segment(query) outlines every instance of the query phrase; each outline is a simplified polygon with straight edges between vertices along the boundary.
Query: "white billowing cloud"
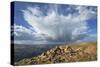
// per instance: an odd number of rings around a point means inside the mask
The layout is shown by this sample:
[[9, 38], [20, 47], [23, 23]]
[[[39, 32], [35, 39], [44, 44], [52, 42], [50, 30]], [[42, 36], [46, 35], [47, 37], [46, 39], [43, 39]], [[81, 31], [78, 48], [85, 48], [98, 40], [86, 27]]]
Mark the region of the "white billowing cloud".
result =
[[52, 39], [50, 40], [57, 40], [59, 41], [60, 40], [68, 42], [66, 41], [72, 41], [80, 39], [85, 37], [86, 35], [87, 37], [86, 33], [88, 29], [87, 22], [86, 22], [87, 20], [92, 18], [96, 16], [96, 15], [95, 11], [90, 10], [92, 9], [87, 9], [86, 7], [78, 6], [73, 9], [76, 9], [78, 13], [75, 14], [75, 13], [72, 14], [70, 13], [66, 16], [62, 14], [60, 14], [58, 13], [56, 8], [55, 7], [56, 11], [54, 10], [50, 10], [49, 8], [50, 12], [45, 16], [43, 16], [44, 11], [43, 13], [39, 8], [35, 7], [34, 8], [30, 7], [29, 6], [26, 10], [22, 10], [24, 18], [34, 29], [38, 34], [42, 34], [47, 36], [47, 37]]
[[[91, 9], [87, 9], [86, 7], [82, 6], [75, 6], [77, 7], [72, 6], [75, 8], [67, 9], [71, 11], [73, 9], [77, 10], [77, 14], [76, 12], [74, 13], [69, 13], [68, 15], [60, 14], [57, 12], [57, 5], [55, 8], [55, 6], [53, 7], [52, 5], [53, 9], [51, 7], [47, 13], [47, 15], [44, 15], [44, 12], [41, 11], [39, 7], [29, 7], [25, 10], [22, 10], [23, 14], [24, 20], [27, 21], [28, 24], [32, 26], [33, 27], [27, 28], [23, 26], [19, 25], [16, 25], [15, 23], [14, 28], [14, 43], [21, 44], [38, 44], [55, 43], [62, 43], [78, 41], [82, 39], [89, 39], [86, 37], [90, 37], [89, 38], [91, 37], [88, 35], [87, 36], [88, 29], [87, 20], [95, 17], [96, 15], [95, 11], [94, 11]], [[66, 8], [68, 8], [67, 6]]]
[[42, 42], [46, 43], [44, 42], [46, 42], [45, 39], [46, 36], [43, 36], [39, 34], [34, 32], [34, 31], [23, 26], [22, 25], [18, 25], [14, 24], [13, 28], [14, 26], [14, 33], [13, 31], [14, 37], [14, 43], [19, 44], [40, 44], [42, 39]]
[[91, 8], [89, 8], [85, 7], [87, 6], [78, 6], [77, 8], [76, 6], [76, 11], [77, 9], [80, 15], [78, 17], [82, 20], [87, 20], [91, 18], [95, 18], [96, 16], [96, 11], [93, 11], [91, 6]]

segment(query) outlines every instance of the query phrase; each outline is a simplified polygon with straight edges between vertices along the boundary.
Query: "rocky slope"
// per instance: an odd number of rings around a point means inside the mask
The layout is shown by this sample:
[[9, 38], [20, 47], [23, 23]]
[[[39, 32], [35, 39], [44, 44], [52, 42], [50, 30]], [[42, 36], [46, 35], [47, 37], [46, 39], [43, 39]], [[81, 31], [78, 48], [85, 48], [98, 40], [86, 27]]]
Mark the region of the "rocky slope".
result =
[[17, 65], [22, 65], [37, 64], [45, 64], [58, 63], [67, 62], [71, 62], [86, 61], [92, 61], [97, 60], [97, 45], [96, 44], [98, 43], [80, 43], [82, 44], [74, 45], [70, 45], [72, 46], [67, 45], [61, 46], [57, 46], [51, 49], [46, 52], [45, 52], [38, 56], [26, 59], [24, 59], [14, 64]]

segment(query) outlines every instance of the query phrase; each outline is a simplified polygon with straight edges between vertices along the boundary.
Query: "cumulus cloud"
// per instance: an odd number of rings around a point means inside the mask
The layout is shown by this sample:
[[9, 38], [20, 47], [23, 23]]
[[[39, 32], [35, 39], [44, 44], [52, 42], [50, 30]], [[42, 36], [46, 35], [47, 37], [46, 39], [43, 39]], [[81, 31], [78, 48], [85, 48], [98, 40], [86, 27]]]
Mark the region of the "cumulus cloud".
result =
[[[96, 15], [96, 11], [93, 11], [92, 8], [88, 8], [85, 6], [68, 6], [67, 5], [66, 10], [72, 11], [75, 10], [75, 12], [71, 13], [70, 12], [66, 15], [60, 13], [60, 15], [58, 9], [59, 6], [55, 5], [51, 7], [50, 7], [46, 13], [48, 15], [44, 15], [45, 12], [41, 11], [44, 9], [40, 10], [40, 7], [36, 6], [38, 7], [27, 7], [27, 9], [23, 10], [22, 11], [25, 22], [26, 20], [28, 24], [32, 26], [32, 28], [30, 29], [26, 28], [22, 26], [16, 26], [18, 25], [13, 26], [15, 27], [15, 33], [14, 31], [16, 42], [18, 41], [16, 40], [22, 40], [22, 42], [27, 40], [27, 41], [31, 43], [33, 41], [35, 43], [51, 43], [49, 42], [56, 43], [67, 43], [74, 42], [79, 40], [84, 39], [89, 35], [87, 35], [88, 29], [87, 20], [94, 18]], [[31, 31], [34, 30], [35, 32]]]
[[[35, 43], [40, 44], [42, 39], [43, 42], [45, 42], [45, 36], [41, 36], [40, 34], [36, 33], [31, 29], [25, 27], [21, 25], [16, 25], [15, 23], [13, 27], [14, 31], [12, 34], [15, 34], [14, 35], [14, 43], [19, 44], [37, 44]], [[12, 35], [12, 36], [13, 36], [13, 35]]]

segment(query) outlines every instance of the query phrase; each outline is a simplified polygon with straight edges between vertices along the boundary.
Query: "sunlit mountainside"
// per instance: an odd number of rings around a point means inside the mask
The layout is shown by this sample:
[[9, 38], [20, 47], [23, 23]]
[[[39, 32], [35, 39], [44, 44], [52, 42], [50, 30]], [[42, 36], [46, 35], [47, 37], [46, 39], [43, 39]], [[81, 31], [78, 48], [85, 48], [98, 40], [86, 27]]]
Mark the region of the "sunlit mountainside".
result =
[[20, 60], [20, 61], [15, 63], [15, 65], [22, 65], [37, 64], [43, 64], [47, 63], [45, 64], [52, 63], [60, 63], [65, 62], [63, 63], [67, 62], [71, 62], [86, 61], [92, 61], [97, 60], [97, 43], [95, 42], [89, 42], [87, 43], [80, 43], [76, 45], [72, 44], [74, 45], [69, 45], [65, 44], [67, 45], [57, 46], [55, 47], [45, 52], [44, 52], [41, 54], [37, 56], [29, 58], [24, 58], [26, 59]]

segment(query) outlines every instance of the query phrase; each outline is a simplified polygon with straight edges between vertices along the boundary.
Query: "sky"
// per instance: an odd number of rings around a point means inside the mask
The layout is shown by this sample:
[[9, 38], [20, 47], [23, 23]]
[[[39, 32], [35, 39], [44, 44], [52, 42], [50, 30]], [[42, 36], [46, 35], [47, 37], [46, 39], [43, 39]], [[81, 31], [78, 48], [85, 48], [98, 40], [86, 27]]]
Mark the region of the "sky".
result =
[[66, 4], [58, 4], [42, 3], [24, 2], [14, 2], [14, 26], [12, 26], [14, 29], [13, 35], [11, 36], [14, 36], [14, 43], [19, 44], [62, 44], [69, 43], [86, 42], [96, 42], [97, 40], [97, 7], [95, 6], [76, 5]]

